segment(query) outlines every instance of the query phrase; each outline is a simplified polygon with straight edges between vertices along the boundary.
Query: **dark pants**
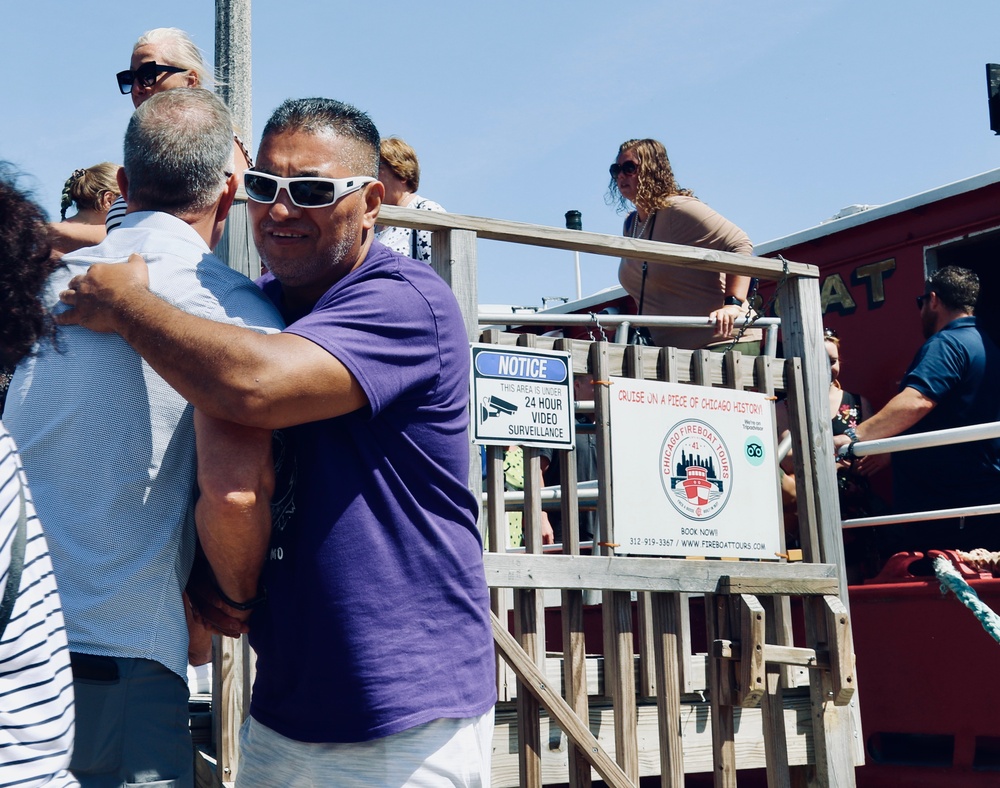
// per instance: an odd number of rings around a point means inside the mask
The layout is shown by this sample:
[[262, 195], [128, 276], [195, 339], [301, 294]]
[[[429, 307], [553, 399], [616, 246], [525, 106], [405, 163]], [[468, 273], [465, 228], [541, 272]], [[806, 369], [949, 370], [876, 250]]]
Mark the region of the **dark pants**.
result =
[[73, 653], [71, 657], [74, 679], [76, 734], [70, 769], [84, 788], [121, 788], [137, 784], [168, 788], [194, 788], [193, 753], [189, 729], [188, 688], [183, 679], [154, 660], [115, 658]]

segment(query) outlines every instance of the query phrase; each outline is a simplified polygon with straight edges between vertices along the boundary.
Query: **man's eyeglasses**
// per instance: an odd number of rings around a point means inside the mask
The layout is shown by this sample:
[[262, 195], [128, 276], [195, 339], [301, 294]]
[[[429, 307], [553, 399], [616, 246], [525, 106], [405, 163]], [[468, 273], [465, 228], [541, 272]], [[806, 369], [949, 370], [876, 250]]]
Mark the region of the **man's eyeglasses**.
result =
[[919, 310], [923, 310], [922, 309], [930, 294], [926, 293], [916, 297], [916, 302]]
[[636, 163], [632, 161], [626, 161], [620, 165], [615, 163], [610, 166], [609, 170], [611, 177], [616, 179], [622, 173], [628, 176], [637, 173], [638, 167]]
[[129, 94], [132, 89], [133, 83], [137, 82], [142, 88], [151, 88], [155, 83], [159, 75], [166, 73], [179, 73], [187, 71], [188, 69], [173, 66], [157, 64], [154, 60], [143, 64], [135, 70], [124, 70], [116, 74], [117, 83], [122, 94]]
[[365, 184], [377, 181], [376, 177], [354, 176], [337, 179], [314, 177], [301, 177], [285, 178], [247, 169], [244, 173], [244, 185], [248, 197], [255, 202], [266, 204], [274, 203], [280, 190], [285, 188], [293, 204], [301, 208], [314, 208], [330, 206], [343, 197], [362, 188]]

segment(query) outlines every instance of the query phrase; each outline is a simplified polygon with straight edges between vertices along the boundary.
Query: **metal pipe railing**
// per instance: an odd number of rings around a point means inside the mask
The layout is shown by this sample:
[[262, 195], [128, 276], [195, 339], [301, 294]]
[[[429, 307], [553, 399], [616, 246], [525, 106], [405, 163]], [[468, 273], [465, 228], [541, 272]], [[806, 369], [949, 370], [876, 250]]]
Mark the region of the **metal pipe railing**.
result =
[[906, 435], [867, 441], [859, 441], [854, 444], [853, 452], [857, 457], [933, 447], [958, 443], [974, 442], [979, 440], [1000, 438], [1000, 422], [989, 423], [966, 426], [910, 435]]
[[[859, 457], [963, 443], [1000, 438], [1000, 422], [987, 423], [867, 441], [858, 441], [853, 444], [853, 454]], [[962, 517], [971, 517], [992, 514], [1000, 514], [1000, 503], [920, 512], [911, 512], [874, 517], [849, 519], [842, 521], [842, 528], [846, 529], [948, 519]]]
[[[539, 312], [513, 313], [479, 313], [478, 322], [482, 325], [492, 324], [509, 326], [514, 325], [580, 325], [617, 326], [622, 324], [631, 325], [680, 327], [708, 327], [714, 325], [714, 321], [704, 316], [677, 316], [605, 314], [592, 312], [581, 314]], [[760, 327], [780, 325], [780, 318], [762, 317], [755, 320], [746, 318], [735, 321], [737, 327], [748, 323]]]
[[842, 522], [842, 527], [846, 529], [907, 523], [995, 514], [1000, 514], [1000, 503], [921, 512], [912, 512], [874, 517], [849, 519]]

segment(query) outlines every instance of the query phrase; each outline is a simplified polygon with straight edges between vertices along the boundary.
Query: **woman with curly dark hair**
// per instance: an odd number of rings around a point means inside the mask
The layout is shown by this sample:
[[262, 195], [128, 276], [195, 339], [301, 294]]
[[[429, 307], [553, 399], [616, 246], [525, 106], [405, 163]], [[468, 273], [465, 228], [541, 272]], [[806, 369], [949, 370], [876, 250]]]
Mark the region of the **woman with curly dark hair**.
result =
[[[0, 730], [5, 731], [4, 756], [0, 761], [0, 784], [22, 783], [67, 788], [79, 785], [69, 772], [74, 716], [72, 678], [62, 610], [46, 542], [34, 508], [15, 443], [0, 420], [0, 597], [0, 662], [3, 666], [7, 702], [0, 704]], [[59, 264], [50, 260], [47, 219], [43, 211], [18, 188], [10, 166], [0, 162], [0, 360], [11, 367], [31, 350], [38, 339], [52, 335], [55, 327], [39, 298], [49, 275]]]
[[34, 203], [18, 188], [10, 165], [0, 162], [0, 368], [11, 368], [24, 356], [29, 353], [37, 340], [54, 334], [55, 325], [47, 311], [38, 298], [49, 276], [60, 264], [50, 259], [50, 251], [47, 219], [42, 209]]
[[[633, 139], [621, 144], [615, 163], [610, 168], [609, 199], [623, 211], [634, 205], [624, 224], [624, 236], [745, 254], [752, 254], [752, 245], [746, 233], [696, 198], [691, 191], [677, 185], [664, 144], [652, 139]], [[728, 350], [733, 341], [735, 321], [749, 313], [746, 302], [750, 279], [744, 276], [654, 264], [632, 258], [623, 258], [619, 270], [619, 281], [636, 302], [638, 314], [674, 316], [707, 315], [715, 324], [704, 328], [659, 327], [649, 329], [655, 344], [692, 349]], [[741, 336], [734, 348], [748, 354], [759, 354], [761, 331], [752, 329]]]

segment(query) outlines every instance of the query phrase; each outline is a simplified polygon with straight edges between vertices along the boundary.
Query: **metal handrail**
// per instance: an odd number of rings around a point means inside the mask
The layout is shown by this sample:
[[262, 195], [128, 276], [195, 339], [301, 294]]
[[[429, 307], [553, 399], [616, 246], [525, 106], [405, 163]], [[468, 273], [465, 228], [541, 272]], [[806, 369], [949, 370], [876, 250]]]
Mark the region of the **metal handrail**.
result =
[[[1000, 422], [991, 422], [983, 424], [971, 425], [928, 432], [867, 441], [858, 441], [853, 444], [853, 454], [859, 457], [978, 441], [988, 439], [1000, 438]], [[1000, 514], [1000, 503], [921, 512], [912, 512], [881, 516], [843, 520], [841, 526], [846, 529], [907, 523], [996, 514]]]
[[[520, 325], [590, 325], [597, 323], [604, 325], [618, 325], [623, 323], [646, 326], [694, 327], [704, 327], [713, 325], [714, 321], [704, 316], [672, 316], [590, 313], [578, 314], [537, 312], [519, 313], [479, 313], [478, 320], [480, 324]], [[763, 317], [753, 320], [744, 318], [736, 320], [735, 324], [741, 326], [748, 323], [761, 327], [781, 324], [780, 318]]]
[[926, 521], [995, 514], [1000, 514], [1000, 503], [921, 512], [914, 512], [883, 516], [851, 519], [842, 521], [842, 527], [846, 529]]
[[[703, 316], [672, 316], [608, 314], [591, 312], [585, 313], [511, 312], [513, 313], [479, 313], [478, 318], [479, 325], [494, 326], [539, 325], [554, 326], [617, 326], [615, 343], [625, 343], [629, 328], [633, 325], [660, 327], [660, 326], [693, 328], [712, 327], [715, 321]], [[765, 328], [764, 355], [775, 357], [777, 352], [777, 332], [781, 322], [780, 318], [759, 317], [755, 319], [744, 318], [734, 321], [737, 327], [750, 326]]]
[[983, 424], [979, 424], [909, 435], [865, 441], [858, 441], [854, 444], [853, 453], [859, 457], [908, 450], [933, 447], [958, 443], [974, 442], [979, 440], [1000, 438], [1000, 422], [989, 422]]

